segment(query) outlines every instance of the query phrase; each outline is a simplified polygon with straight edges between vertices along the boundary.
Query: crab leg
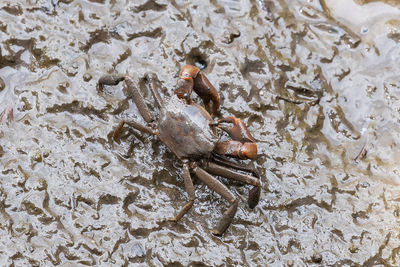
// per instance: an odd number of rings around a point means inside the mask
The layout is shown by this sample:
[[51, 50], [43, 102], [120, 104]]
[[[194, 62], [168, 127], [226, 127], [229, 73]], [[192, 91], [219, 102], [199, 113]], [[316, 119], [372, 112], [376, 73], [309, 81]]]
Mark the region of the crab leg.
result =
[[128, 90], [140, 113], [144, 120], [148, 123], [149, 123], [155, 120], [154, 119], [150, 112], [150, 111], [144, 101], [144, 99], [142, 93], [138, 90], [134, 84], [133, 80], [129, 76], [117, 75], [105, 75], [100, 78], [98, 82], [98, 90], [103, 91], [104, 85], [116, 85], [120, 83], [118, 82], [124, 81]]
[[237, 210], [238, 204], [238, 200], [230, 190], [223, 184], [214, 177], [201, 168], [196, 166], [193, 170], [199, 179], [211, 189], [219, 194], [228, 201], [229, 201], [230, 205], [228, 209], [224, 214], [221, 220], [212, 231], [214, 235], [222, 235], [231, 223], [234, 216]]
[[[228, 116], [230, 117], [223, 118], [218, 121], [218, 127], [227, 132], [233, 140], [218, 142], [216, 146], [214, 151], [219, 154], [223, 155], [227, 155], [244, 159], [255, 159], [257, 156], [257, 145], [254, 139], [248, 130], [243, 121], [233, 116]], [[221, 123], [230, 123], [234, 125], [230, 128], [228, 128], [219, 125]]]
[[118, 83], [122, 81], [126, 78], [125, 77], [124, 75], [113, 74], [111, 75], [105, 75], [100, 78], [98, 82], [98, 90], [102, 92], [104, 89], [104, 85], [110, 85], [114, 86], [120, 84]]
[[218, 92], [203, 73], [196, 67], [191, 65], [187, 65], [183, 67], [183, 68], [179, 78], [175, 92], [180, 98], [184, 98], [188, 101], [190, 101], [190, 96], [193, 90], [201, 97], [206, 107], [212, 100], [211, 116], [215, 115], [219, 107], [219, 97]]
[[159, 108], [163, 107], [164, 104], [160, 95], [157, 88], [156, 81], [158, 81], [157, 76], [153, 73], [148, 73], [145, 75], [145, 79], [150, 83], [150, 88], [154, 98]]
[[261, 176], [260, 175], [257, 169], [252, 164], [251, 166], [246, 164], [241, 163], [233, 162], [226, 157], [222, 155], [215, 153], [213, 153], [212, 156], [212, 160], [216, 163], [223, 166], [231, 168], [248, 172], [252, 173], [255, 177], [259, 178]]
[[216, 175], [224, 177], [230, 179], [242, 182], [246, 184], [253, 185], [254, 187], [250, 190], [249, 194], [248, 203], [249, 207], [252, 209], [258, 204], [261, 190], [260, 181], [256, 178], [255, 177], [238, 173], [230, 169], [211, 162], [210, 162], [205, 166], [205, 170], [210, 173]]
[[124, 125], [126, 124], [135, 129], [141, 132], [153, 135], [157, 135], [158, 133], [151, 128], [141, 124], [134, 121], [130, 121], [122, 120], [114, 132], [113, 136], [114, 140], [118, 140], [118, 137]]
[[187, 192], [189, 200], [187, 203], [181, 210], [174, 218], [168, 219], [171, 221], [176, 222], [182, 218], [190, 209], [193, 205], [195, 197], [194, 185], [193, 184], [190, 174], [188, 165], [187, 161], [183, 163], [183, 175], [186, 192]]

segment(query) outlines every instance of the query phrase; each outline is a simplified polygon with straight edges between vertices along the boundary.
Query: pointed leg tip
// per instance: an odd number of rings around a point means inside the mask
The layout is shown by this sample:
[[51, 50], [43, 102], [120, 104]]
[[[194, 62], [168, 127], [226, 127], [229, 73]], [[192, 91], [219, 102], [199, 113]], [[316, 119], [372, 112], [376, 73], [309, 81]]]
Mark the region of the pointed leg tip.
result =
[[254, 209], [257, 205], [259, 203], [260, 197], [261, 188], [262, 187], [258, 186], [250, 190], [249, 195], [248, 201], [248, 205], [250, 209]]
[[248, 205], [250, 209], [254, 209], [257, 205], [258, 203], [259, 202], [255, 203], [248, 202]]
[[211, 230], [211, 232], [214, 236], [218, 236], [218, 237], [222, 236], [223, 233], [222, 233], [216, 229], [212, 229], [214, 230]]
[[113, 136], [112, 136], [115, 143], [120, 144], [120, 140], [119, 136], [120, 132], [118, 130], [118, 133], [114, 131]]
[[173, 218], [168, 218], [168, 221], [171, 222], [176, 223], [178, 221], [175, 217]]

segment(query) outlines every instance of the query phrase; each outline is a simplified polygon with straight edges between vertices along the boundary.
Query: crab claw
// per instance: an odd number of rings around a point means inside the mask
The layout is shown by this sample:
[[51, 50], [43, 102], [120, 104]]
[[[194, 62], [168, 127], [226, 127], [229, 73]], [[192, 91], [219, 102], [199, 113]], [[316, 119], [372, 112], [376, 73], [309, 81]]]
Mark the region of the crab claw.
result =
[[234, 157], [242, 159], [255, 159], [257, 156], [257, 144], [248, 142], [244, 143], [234, 140], [226, 140], [228, 141], [224, 141], [217, 143], [214, 149], [215, 152], [221, 155], [225, 155]]
[[218, 120], [218, 124], [223, 123], [231, 123], [234, 125], [230, 128], [218, 125], [218, 127], [228, 133], [233, 140], [229, 140], [220, 142], [216, 144], [214, 151], [221, 155], [226, 155], [235, 157], [243, 159], [255, 159], [257, 156], [257, 145], [254, 139], [248, 130], [243, 121], [233, 116], [229, 116]]
[[243, 121], [233, 116], [229, 116], [218, 120], [218, 124], [223, 123], [231, 123], [234, 125], [230, 128], [228, 128], [221, 126], [220, 127], [220, 128], [227, 132], [232, 139], [235, 140], [243, 142], [251, 142], [255, 143], [254, 139], [248, 130]]
[[188, 101], [190, 101], [190, 96], [193, 90], [201, 97], [205, 105], [207, 107], [212, 100], [211, 116], [215, 115], [219, 107], [219, 96], [217, 91], [213, 85], [209, 81], [205, 75], [201, 72], [199, 68], [191, 65], [187, 65], [183, 67], [183, 68], [178, 80], [177, 87], [175, 94], [180, 98], [184, 98]]
[[200, 69], [190, 65], [188, 65], [183, 68], [178, 80], [177, 84], [177, 88], [174, 93], [180, 98], [184, 98], [189, 101], [190, 100], [190, 96], [192, 92], [194, 85], [194, 79], [200, 71]]

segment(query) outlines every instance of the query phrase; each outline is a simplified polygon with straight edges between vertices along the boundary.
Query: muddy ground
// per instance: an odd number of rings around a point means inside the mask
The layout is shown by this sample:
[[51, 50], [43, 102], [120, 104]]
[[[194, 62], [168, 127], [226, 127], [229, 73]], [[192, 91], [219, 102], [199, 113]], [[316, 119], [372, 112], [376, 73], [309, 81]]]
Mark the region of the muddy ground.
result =
[[[0, 154], [0, 261], [2, 266], [204, 266], [396, 266], [400, 264], [400, 228], [399, 109], [400, 10], [396, 1], [292, 0], [129, 1], [125, 0], [3, 0], [0, 4], [0, 111], [9, 106], [14, 107], [14, 120], [1, 124]], [[121, 119], [141, 119], [132, 100], [125, 97], [123, 86], [107, 87], [102, 94], [96, 90], [97, 80], [105, 73], [129, 74], [143, 91], [151, 108], [155, 105], [142, 79], [146, 72], [155, 72], [160, 82], [162, 95], [166, 98], [173, 93], [180, 70], [186, 64], [194, 64], [200, 67], [220, 93], [221, 107], [218, 118], [232, 114], [244, 120], [259, 145], [259, 156], [255, 164], [261, 174], [262, 190], [260, 204], [252, 211], [242, 202], [231, 226], [221, 238], [209, 233], [226, 209], [227, 203], [195, 179], [197, 201], [191, 211], [177, 224], [167, 222], [187, 201], [181, 174], [181, 162], [155, 138], [124, 128], [119, 144], [111, 137]], [[220, 179], [237, 195], [246, 195], [250, 187]]]

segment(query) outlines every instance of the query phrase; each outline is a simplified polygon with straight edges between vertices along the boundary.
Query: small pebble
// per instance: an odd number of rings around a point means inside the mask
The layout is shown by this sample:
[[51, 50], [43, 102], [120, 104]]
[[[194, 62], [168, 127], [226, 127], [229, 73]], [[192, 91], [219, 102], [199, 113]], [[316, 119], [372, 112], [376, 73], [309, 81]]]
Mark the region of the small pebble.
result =
[[43, 157], [46, 158], [50, 155], [50, 150], [45, 150], [43, 153]]
[[353, 253], [357, 253], [358, 249], [356, 246], [352, 245], [349, 249], [350, 252]]
[[67, 89], [70, 85], [69, 83], [65, 81], [66, 82], [62, 82], [58, 84], [57, 88], [60, 92], [65, 94], [66, 92], [67, 94]]
[[322, 261], [322, 255], [318, 253], [317, 253], [313, 255], [312, 258], [312, 262], [317, 263], [321, 263]]
[[32, 160], [38, 162], [42, 162], [42, 155], [40, 151], [39, 150], [35, 150], [32, 155], [31, 158]]
[[86, 72], [83, 76], [83, 80], [86, 82], [90, 81], [92, 78], [91, 74], [87, 73]]

